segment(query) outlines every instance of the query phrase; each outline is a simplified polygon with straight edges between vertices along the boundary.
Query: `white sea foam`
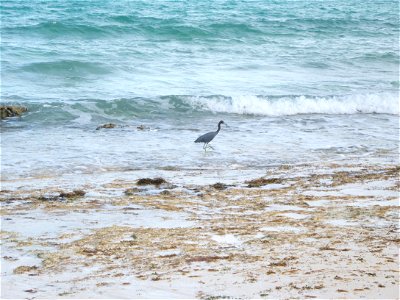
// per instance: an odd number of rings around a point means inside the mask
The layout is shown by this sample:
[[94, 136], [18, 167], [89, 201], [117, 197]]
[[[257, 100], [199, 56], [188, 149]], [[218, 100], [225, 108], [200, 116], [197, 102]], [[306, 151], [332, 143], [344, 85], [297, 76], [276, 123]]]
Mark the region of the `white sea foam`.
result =
[[380, 94], [372, 94], [344, 96], [318, 97], [298, 96], [276, 97], [254, 96], [249, 95], [245, 96], [219, 97], [189, 97], [185, 99], [188, 104], [197, 109], [215, 112], [257, 115], [267, 115], [274, 116], [304, 114], [345, 114], [368, 113], [399, 114], [399, 98], [398, 94], [386, 93]]

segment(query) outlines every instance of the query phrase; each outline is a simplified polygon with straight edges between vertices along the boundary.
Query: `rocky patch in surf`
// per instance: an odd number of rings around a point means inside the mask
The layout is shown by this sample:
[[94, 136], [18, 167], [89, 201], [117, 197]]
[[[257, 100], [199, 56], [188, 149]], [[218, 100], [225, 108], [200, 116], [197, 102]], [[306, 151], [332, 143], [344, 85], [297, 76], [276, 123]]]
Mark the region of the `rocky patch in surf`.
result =
[[27, 108], [22, 106], [7, 106], [1, 105], [0, 108], [0, 113], [1, 119], [5, 119], [6, 118], [20, 116], [25, 112], [27, 111]]
[[99, 125], [96, 129], [96, 130], [105, 129], [111, 129], [117, 127], [117, 125], [113, 123], [105, 123], [107, 124]]

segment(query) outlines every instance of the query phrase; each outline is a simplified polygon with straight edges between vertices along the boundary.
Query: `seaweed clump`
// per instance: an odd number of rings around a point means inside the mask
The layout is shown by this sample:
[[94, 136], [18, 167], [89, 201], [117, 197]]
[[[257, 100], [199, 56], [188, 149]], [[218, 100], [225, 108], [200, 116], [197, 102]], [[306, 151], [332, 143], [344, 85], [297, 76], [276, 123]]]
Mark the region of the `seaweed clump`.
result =
[[279, 184], [283, 182], [284, 181], [280, 178], [267, 178], [269, 179], [263, 178], [257, 178], [259, 179], [254, 179], [246, 182], [250, 188], [253, 187], [258, 187], [270, 184]]
[[137, 181], [137, 185], [155, 185], [157, 186], [162, 184], [167, 183], [166, 180], [160, 177], [152, 179], [150, 178], [142, 178]]
[[45, 201], [55, 201], [69, 199], [74, 199], [82, 197], [86, 194], [86, 192], [82, 190], [74, 190], [71, 192], [62, 192], [58, 194], [60, 195], [48, 196], [44, 196], [44, 195], [37, 198], [38, 200]]
[[86, 194], [86, 192], [82, 190], [75, 190], [71, 192], [63, 192], [59, 194], [59, 196], [60, 198], [73, 199], [77, 198], [82, 197]]
[[214, 184], [213, 183], [212, 187], [217, 190], [225, 190], [228, 186], [225, 184], [219, 182]]
[[20, 266], [16, 268], [15, 268], [13, 272], [15, 274], [19, 274], [30, 273], [37, 272], [38, 268], [39, 270], [38, 266]]

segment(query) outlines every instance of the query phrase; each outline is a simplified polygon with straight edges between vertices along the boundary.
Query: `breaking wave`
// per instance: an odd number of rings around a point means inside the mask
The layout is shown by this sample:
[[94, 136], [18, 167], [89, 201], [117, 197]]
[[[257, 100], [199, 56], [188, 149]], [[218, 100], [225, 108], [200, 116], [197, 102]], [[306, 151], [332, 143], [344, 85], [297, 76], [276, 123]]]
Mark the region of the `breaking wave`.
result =
[[140, 97], [109, 100], [89, 99], [72, 100], [68, 102], [53, 101], [49, 102], [33, 102], [18, 101], [18, 105], [25, 105], [29, 110], [22, 118], [30, 122], [58, 124], [73, 122], [73, 123], [88, 124], [94, 122], [119, 121], [124, 122], [135, 119], [174, 118], [184, 118], [201, 114], [232, 114], [266, 116], [286, 116], [304, 114], [330, 114], [334, 115], [353, 114], [388, 114], [399, 115], [399, 96], [395, 94], [367, 94], [369, 95], [319, 97], [303, 96], [229, 96], [215, 95], [205, 96], [173, 95], [150, 98]]
[[399, 94], [394, 94], [385, 93], [383, 94], [371, 94], [361, 95], [321, 97], [301, 96], [285, 96], [281, 97], [273, 96], [236, 96], [228, 97], [222, 96], [200, 97], [187, 97], [183, 100], [195, 109], [200, 110], [205, 110], [220, 113], [229, 113], [253, 115], [279, 116], [284, 115], [311, 114], [345, 114], [368, 113], [399, 114]]

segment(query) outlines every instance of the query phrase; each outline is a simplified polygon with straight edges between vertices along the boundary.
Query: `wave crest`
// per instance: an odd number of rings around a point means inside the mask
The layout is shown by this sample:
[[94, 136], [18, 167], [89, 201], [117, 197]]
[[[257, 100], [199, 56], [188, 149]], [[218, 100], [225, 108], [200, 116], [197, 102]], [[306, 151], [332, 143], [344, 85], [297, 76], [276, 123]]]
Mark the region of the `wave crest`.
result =
[[198, 96], [194, 97], [188, 97], [183, 100], [195, 109], [204, 110], [221, 113], [227, 113], [274, 116], [304, 114], [344, 114], [367, 113], [399, 114], [399, 95], [386, 93], [382, 94], [354, 95], [341, 97], [337, 96], [323, 97], [297, 96], [270, 97], [264, 96], [236, 96], [228, 97], [222, 96], [202, 97]]
[[206, 114], [210, 112], [215, 113], [268, 116], [286, 116], [302, 114], [330, 114], [334, 115], [371, 113], [399, 115], [399, 94], [371, 94], [369, 95], [362, 95], [339, 97], [335, 96], [327, 97], [291, 96], [280, 97], [276, 96], [223, 96], [213, 95], [207, 96], [173, 95], [150, 98], [138, 97], [109, 100], [93, 99], [82, 99], [65, 102], [58, 101], [44, 102], [18, 101], [18, 105], [27, 106], [28, 112], [21, 118], [28, 121], [49, 124], [74, 123], [85, 124], [107, 122], [125, 122], [135, 119], [158, 118], [172, 118]]

